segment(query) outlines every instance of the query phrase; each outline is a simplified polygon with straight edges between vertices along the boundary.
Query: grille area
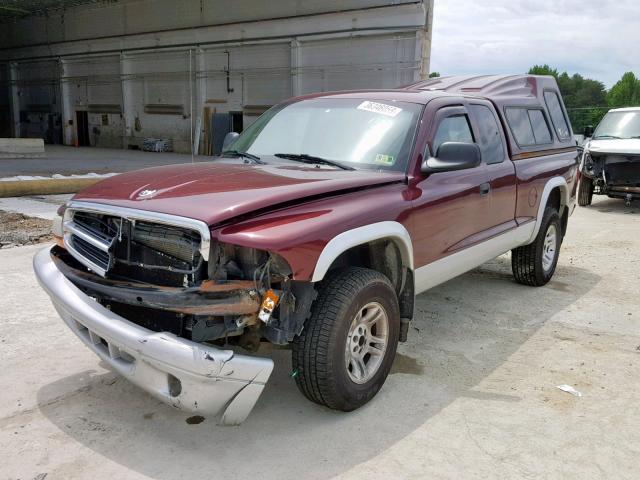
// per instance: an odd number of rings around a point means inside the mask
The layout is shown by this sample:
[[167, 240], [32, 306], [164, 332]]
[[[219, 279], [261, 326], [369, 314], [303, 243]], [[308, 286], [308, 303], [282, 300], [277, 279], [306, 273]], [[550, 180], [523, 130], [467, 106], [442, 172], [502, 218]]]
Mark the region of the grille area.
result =
[[64, 234], [65, 244], [70, 254], [89, 269], [102, 276], [123, 278], [166, 286], [187, 286], [204, 276], [205, 265], [200, 251], [201, 239], [198, 232], [185, 228], [151, 222], [131, 220], [123, 217], [106, 214], [82, 211], [73, 211], [64, 222]]
[[71, 254], [93, 271], [103, 276], [114, 265], [114, 258], [111, 252], [118, 235], [117, 218], [85, 212], [74, 212], [72, 219], [64, 224], [65, 236], [65, 243]]
[[72, 235], [72, 239], [73, 245], [79, 254], [88, 259], [94, 264], [102, 268], [103, 270], [108, 271], [112, 262], [112, 258], [108, 251], [101, 250], [90, 243], [77, 236]]
[[194, 262], [194, 255], [198, 253], [200, 241], [198, 234], [181, 229], [142, 222], [137, 222], [134, 227], [133, 232], [133, 240], [139, 243], [186, 262]]
[[118, 233], [117, 217], [108, 217], [104, 215], [93, 214], [85, 212], [76, 212], [74, 215], [73, 220], [77, 227], [82, 229], [106, 243], [110, 243]]

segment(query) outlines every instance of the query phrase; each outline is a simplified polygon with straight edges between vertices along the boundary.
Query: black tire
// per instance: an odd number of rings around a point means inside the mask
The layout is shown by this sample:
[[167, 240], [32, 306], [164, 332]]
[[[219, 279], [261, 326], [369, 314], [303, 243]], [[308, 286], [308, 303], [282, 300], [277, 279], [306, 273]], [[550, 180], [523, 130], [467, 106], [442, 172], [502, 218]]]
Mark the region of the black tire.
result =
[[[555, 271], [562, 242], [562, 232], [560, 218], [558, 213], [553, 207], [546, 207], [540, 229], [533, 243], [512, 250], [511, 258], [513, 274], [517, 282], [525, 285], [536, 286], [542, 286], [549, 282]], [[552, 263], [545, 270], [543, 262], [543, 257], [545, 253], [545, 242], [548, 233], [552, 227], [555, 228], [555, 244], [554, 257]]]
[[[367, 403], [381, 388], [391, 368], [397, 348], [400, 328], [400, 315], [397, 296], [393, 287], [387, 277], [378, 272], [363, 268], [349, 268], [333, 273], [318, 285], [318, 295], [312, 307], [312, 311], [303, 331], [293, 342], [292, 360], [296, 383], [300, 391], [310, 400], [336, 410], [352, 411]], [[377, 369], [366, 383], [357, 384], [350, 378], [348, 368], [345, 364], [347, 340], [352, 322], [358, 312], [373, 302], [379, 304], [387, 315], [388, 327], [387, 346]]]
[[591, 205], [593, 196], [594, 187], [592, 179], [583, 175], [580, 180], [578, 188], [578, 205], [582, 206], [586, 206]]

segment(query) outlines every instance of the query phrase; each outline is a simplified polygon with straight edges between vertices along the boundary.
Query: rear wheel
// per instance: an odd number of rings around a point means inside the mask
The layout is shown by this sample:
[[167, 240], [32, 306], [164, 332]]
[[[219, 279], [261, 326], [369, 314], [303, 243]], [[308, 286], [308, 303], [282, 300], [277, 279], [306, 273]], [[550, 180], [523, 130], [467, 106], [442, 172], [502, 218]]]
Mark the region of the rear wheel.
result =
[[562, 232], [560, 218], [557, 211], [551, 207], [546, 207], [540, 229], [536, 238], [531, 244], [513, 249], [511, 257], [513, 275], [518, 283], [533, 286], [542, 286], [549, 282], [555, 271], [562, 241]]
[[581, 206], [586, 206], [591, 205], [592, 201], [594, 187], [592, 179], [583, 175], [580, 180], [578, 191], [578, 204]]
[[319, 285], [319, 294], [312, 308], [312, 313], [301, 335], [294, 340], [292, 357], [297, 387], [308, 399], [333, 409], [351, 411], [365, 404], [379, 391], [389, 372], [395, 356], [400, 331], [400, 316], [397, 297], [389, 280], [379, 272], [362, 268], [349, 268], [333, 274]]

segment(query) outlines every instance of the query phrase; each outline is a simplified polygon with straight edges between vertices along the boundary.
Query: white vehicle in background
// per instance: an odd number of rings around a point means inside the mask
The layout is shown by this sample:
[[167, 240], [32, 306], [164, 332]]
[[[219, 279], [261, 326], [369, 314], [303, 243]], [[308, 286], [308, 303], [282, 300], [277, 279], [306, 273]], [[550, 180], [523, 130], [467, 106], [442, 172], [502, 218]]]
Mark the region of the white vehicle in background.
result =
[[594, 194], [606, 195], [612, 198], [623, 198], [628, 207], [633, 199], [640, 199], [640, 107], [611, 109], [598, 125], [594, 133], [592, 127], [587, 127], [584, 132], [585, 140], [583, 146], [584, 150], [580, 167], [581, 176], [578, 195], [578, 204], [582, 206], [590, 205]]

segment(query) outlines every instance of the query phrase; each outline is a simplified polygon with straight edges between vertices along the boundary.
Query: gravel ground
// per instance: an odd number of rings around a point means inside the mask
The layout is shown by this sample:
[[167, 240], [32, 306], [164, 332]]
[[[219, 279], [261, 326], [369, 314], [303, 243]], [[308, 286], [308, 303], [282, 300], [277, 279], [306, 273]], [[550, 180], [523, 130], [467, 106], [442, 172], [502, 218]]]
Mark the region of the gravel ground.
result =
[[0, 248], [8, 248], [21, 245], [27, 245], [49, 241], [52, 239], [51, 230], [51, 221], [35, 217], [31, 217], [18, 213], [0, 211]]

